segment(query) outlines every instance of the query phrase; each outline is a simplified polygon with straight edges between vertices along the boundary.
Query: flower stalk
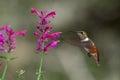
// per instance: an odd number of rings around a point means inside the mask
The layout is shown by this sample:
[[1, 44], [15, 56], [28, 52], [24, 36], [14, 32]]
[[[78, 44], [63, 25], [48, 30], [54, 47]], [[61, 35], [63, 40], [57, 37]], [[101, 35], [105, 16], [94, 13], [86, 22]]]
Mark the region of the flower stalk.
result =
[[38, 74], [37, 79], [37, 80], [41, 80], [42, 76], [42, 67], [44, 55], [43, 53], [41, 54], [40, 55], [40, 59], [39, 63], [40, 61], [39, 65], [40, 63], [39, 68], [37, 76]]
[[[39, 66], [37, 77], [37, 80], [41, 80], [42, 76], [42, 68], [44, 56], [45, 55], [43, 51], [40, 55], [40, 56], [39, 60], [40, 59], [39, 63], [40, 61]], [[42, 47], [43, 49], [44, 47], [44, 42], [43, 40]]]
[[[12, 50], [13, 52], [16, 47], [16, 42], [17, 44], [16, 37], [20, 35], [23, 36], [25, 36], [26, 31], [25, 30], [17, 31], [19, 32], [14, 32], [14, 30], [10, 27], [12, 26], [6, 25], [1, 27], [0, 28], [0, 51], [4, 53], [6, 53], [7, 56], [3, 55], [4, 56], [0, 56], [0, 58], [4, 60], [5, 62], [4, 69], [1, 77], [0, 80], [3, 79], [1, 80], [5, 80], [5, 75], [6, 75], [9, 62], [17, 58], [13, 57], [9, 58], [9, 56], [7, 55], [11, 54]], [[1, 66], [3, 64], [1, 63], [0, 63]]]
[[2, 77], [2, 80], [4, 80], [7, 70], [8, 66], [9, 60], [6, 60], [5, 66], [3, 72], [1, 79]]
[[34, 33], [35, 36], [38, 37], [37, 44], [38, 45], [36, 49], [36, 51], [41, 52], [40, 55], [39, 68], [37, 74], [37, 80], [42, 80], [42, 69], [43, 59], [46, 52], [47, 54], [48, 50], [49, 52], [51, 48], [54, 48], [58, 46], [59, 40], [56, 40], [56, 38], [60, 38], [60, 36], [61, 32], [58, 32], [50, 33], [53, 27], [49, 25], [51, 21], [50, 22], [50, 18], [55, 18], [53, 17], [57, 14], [56, 13], [55, 11], [50, 11], [52, 12], [47, 13], [47, 10], [44, 10], [40, 12], [37, 10], [33, 8], [32, 7], [31, 12], [37, 15], [40, 19], [38, 22], [37, 31], [35, 32]]

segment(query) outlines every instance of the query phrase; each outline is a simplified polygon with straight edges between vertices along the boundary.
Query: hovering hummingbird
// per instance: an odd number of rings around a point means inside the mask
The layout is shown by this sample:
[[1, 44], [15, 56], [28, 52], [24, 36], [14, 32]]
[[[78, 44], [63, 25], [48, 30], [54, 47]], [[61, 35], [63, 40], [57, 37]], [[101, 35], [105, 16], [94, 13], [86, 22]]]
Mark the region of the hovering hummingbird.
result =
[[86, 32], [84, 31], [76, 31], [77, 34], [80, 38], [80, 44], [85, 50], [86, 51], [87, 51], [89, 57], [93, 56], [93, 57], [96, 61], [96, 62], [99, 66], [99, 53], [93, 41], [88, 37]]

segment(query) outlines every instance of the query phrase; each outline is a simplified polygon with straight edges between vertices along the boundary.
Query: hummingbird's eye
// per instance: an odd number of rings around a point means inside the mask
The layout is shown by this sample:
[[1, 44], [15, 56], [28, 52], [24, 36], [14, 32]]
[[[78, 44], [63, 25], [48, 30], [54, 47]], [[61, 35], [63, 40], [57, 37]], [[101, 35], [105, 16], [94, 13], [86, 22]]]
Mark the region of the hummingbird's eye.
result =
[[84, 34], [84, 32], [79, 32], [82, 34]]

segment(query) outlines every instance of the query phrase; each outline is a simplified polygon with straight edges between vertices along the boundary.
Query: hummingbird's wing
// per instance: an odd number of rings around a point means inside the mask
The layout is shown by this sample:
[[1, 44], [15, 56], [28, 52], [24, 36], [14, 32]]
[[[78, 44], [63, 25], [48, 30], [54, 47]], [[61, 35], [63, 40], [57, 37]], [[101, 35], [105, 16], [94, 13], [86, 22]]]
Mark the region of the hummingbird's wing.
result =
[[76, 33], [70, 32], [66, 32], [65, 34], [65, 31], [63, 35], [61, 35], [61, 39], [63, 40], [60, 40], [66, 43], [70, 43], [69, 44], [77, 46], [82, 46], [80, 44], [80, 40], [77, 34], [76, 36]]

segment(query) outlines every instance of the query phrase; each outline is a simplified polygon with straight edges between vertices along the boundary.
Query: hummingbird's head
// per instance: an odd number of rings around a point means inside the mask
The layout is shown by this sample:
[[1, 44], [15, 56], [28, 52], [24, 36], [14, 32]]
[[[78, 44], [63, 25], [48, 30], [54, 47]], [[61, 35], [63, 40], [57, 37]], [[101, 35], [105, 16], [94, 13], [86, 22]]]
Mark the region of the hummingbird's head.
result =
[[77, 31], [77, 33], [81, 40], [82, 39], [83, 39], [87, 38], [87, 33], [84, 31]]

